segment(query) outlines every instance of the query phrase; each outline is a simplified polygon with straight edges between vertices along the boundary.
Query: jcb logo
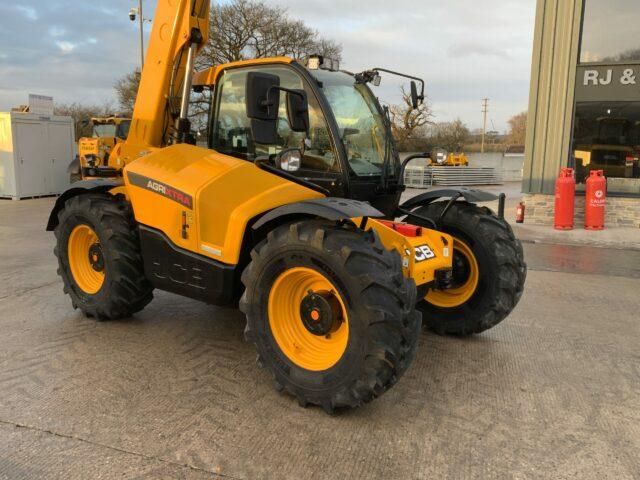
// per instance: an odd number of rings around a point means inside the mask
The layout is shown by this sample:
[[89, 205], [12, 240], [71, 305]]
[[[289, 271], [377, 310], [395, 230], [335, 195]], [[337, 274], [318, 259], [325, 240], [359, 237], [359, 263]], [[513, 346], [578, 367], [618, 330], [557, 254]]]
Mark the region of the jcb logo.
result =
[[416, 263], [435, 258], [435, 254], [428, 245], [423, 245], [415, 247], [415, 259]]

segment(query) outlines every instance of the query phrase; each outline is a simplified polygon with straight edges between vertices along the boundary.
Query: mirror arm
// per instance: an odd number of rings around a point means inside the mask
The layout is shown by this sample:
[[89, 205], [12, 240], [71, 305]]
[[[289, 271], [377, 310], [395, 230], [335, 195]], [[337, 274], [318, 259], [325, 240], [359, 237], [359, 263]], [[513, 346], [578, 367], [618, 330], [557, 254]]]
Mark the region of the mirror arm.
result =
[[424, 80], [418, 77], [412, 76], [383, 68], [376, 67], [372, 70], [383, 72], [402, 77], [406, 78], [420, 82], [421, 86], [421, 92], [418, 98], [422, 101], [424, 100], [425, 83]]
[[419, 158], [429, 158], [430, 154], [427, 152], [421, 152], [423, 153], [418, 153], [410, 155], [404, 159], [404, 160], [401, 165], [399, 183], [404, 186], [404, 176], [405, 170], [408, 164], [413, 160]]
[[266, 99], [261, 101], [261, 106], [272, 107], [274, 103], [271, 97], [273, 91], [276, 90], [288, 93], [299, 97], [304, 99], [304, 96], [299, 92], [285, 87], [277, 86], [273, 86], [268, 89]]

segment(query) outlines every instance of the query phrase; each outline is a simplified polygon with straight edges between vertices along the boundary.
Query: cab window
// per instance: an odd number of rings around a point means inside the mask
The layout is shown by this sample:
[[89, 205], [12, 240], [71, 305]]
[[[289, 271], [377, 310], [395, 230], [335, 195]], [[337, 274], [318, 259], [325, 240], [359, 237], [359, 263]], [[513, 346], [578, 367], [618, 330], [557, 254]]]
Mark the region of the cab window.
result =
[[[299, 75], [288, 66], [272, 66], [235, 69], [225, 71], [218, 83], [216, 91], [216, 105], [212, 128], [211, 148], [221, 153], [251, 161], [257, 158], [273, 158], [284, 149], [299, 148], [303, 153], [301, 170], [333, 172], [340, 170], [335, 156], [327, 124], [321, 109], [311, 90]], [[286, 95], [282, 91], [280, 96], [279, 117], [277, 122], [278, 142], [273, 145], [256, 144], [251, 136], [250, 120], [246, 115], [245, 95], [247, 74], [256, 71], [277, 75], [280, 79], [280, 86], [292, 89], [305, 89], [309, 103], [310, 138], [305, 141], [306, 136], [305, 132], [295, 132], [291, 130], [286, 114]]]

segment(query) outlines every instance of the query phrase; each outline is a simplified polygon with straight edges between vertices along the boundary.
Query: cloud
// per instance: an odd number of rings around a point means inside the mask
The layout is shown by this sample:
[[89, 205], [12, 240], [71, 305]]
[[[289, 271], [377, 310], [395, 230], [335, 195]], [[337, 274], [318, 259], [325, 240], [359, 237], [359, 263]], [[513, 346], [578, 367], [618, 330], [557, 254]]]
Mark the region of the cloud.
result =
[[[342, 67], [354, 71], [379, 66], [414, 74], [426, 79], [428, 95], [439, 121], [460, 117], [473, 129], [482, 124], [481, 101], [485, 96], [491, 99], [489, 116], [499, 130], [506, 128], [507, 118], [527, 108], [535, 6], [534, 0], [448, 0], [393, 0], [325, 0], [318, 2], [303, 0], [264, 0], [271, 5], [280, 5], [288, 9], [289, 14], [316, 29], [324, 36], [340, 42], [344, 48]], [[133, 4], [131, 0], [110, 0], [106, 2], [79, 0], [23, 0], [16, 6], [0, 1], [0, 112], [27, 101], [25, 96], [34, 90], [53, 95], [58, 102], [80, 101], [98, 103], [115, 100], [113, 85], [118, 78], [136, 68], [139, 62], [137, 25], [129, 21], [128, 12]], [[399, 88], [402, 82], [390, 76], [384, 76], [382, 86], [375, 92], [387, 103], [399, 102]], [[156, 0], [144, 0], [146, 16], [153, 17]]]
[[63, 53], [66, 54], [70, 53], [75, 49], [77, 45], [73, 43], [66, 41], [57, 41], [56, 44]]
[[462, 42], [460, 43], [450, 45], [447, 50], [450, 57], [455, 58], [463, 58], [473, 56], [479, 56], [496, 57], [507, 60], [509, 57], [508, 53], [502, 48], [497, 47], [470, 43]]
[[19, 11], [27, 18], [34, 21], [38, 19], [38, 15], [35, 8], [31, 6], [25, 5], [17, 5], [15, 8]]
[[64, 28], [56, 26], [53, 26], [49, 28], [49, 34], [53, 37], [58, 37], [62, 36], [66, 34], [66, 30]]

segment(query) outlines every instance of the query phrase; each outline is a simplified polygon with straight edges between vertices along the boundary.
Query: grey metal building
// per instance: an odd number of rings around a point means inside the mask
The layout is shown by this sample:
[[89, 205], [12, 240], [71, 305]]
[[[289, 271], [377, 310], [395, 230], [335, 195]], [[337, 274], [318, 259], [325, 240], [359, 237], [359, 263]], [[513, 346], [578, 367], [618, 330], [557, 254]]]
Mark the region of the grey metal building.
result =
[[[579, 192], [584, 191], [584, 181], [591, 170], [604, 170], [607, 181], [608, 206], [607, 221], [610, 225], [640, 226], [640, 0], [538, 0], [533, 51], [531, 85], [523, 184], [528, 221], [535, 223], [552, 223], [554, 184], [561, 167], [574, 167]], [[579, 193], [576, 205], [579, 216], [585, 204]]]

